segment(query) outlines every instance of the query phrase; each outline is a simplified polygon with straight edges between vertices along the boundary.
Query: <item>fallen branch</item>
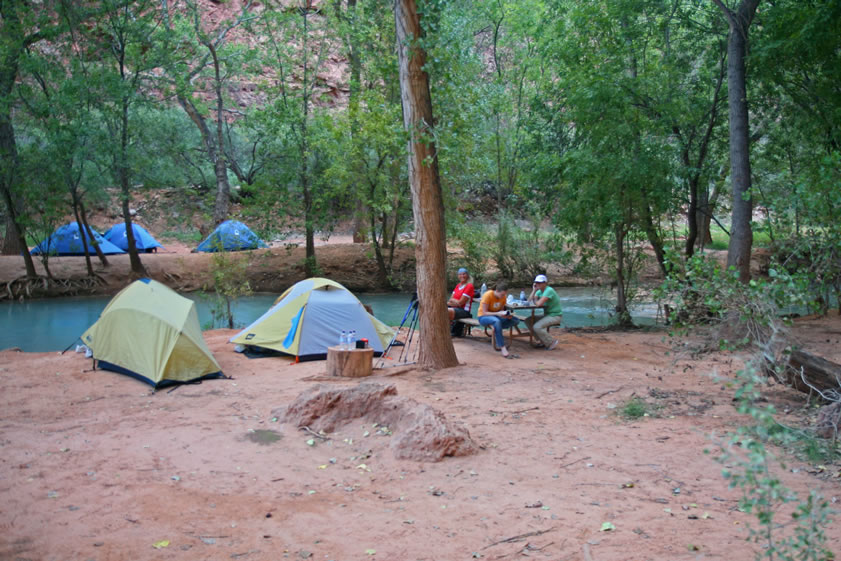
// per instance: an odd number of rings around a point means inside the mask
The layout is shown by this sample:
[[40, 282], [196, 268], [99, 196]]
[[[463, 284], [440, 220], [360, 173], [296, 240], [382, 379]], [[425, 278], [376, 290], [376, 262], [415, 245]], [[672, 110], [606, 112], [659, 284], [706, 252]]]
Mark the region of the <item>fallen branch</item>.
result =
[[492, 414], [502, 415], [509, 414], [513, 415], [515, 414], [519, 414], [530, 411], [539, 410], [539, 407], [533, 407], [531, 408], [514, 411], [504, 411], [488, 410]]
[[624, 386], [613, 390], [609, 390], [595, 397], [597, 398], [594, 399], [600, 399], [605, 396], [610, 394], [615, 393], [623, 389]]
[[325, 435], [319, 433], [313, 430], [306, 426], [302, 426], [304, 427], [300, 427], [300, 430], [303, 430], [307, 432], [316, 437], [325, 441], [331, 440], [331, 438]]
[[526, 538], [538, 536], [545, 534], [555, 529], [555, 527], [553, 527], [545, 530], [535, 531], [518, 535], [495, 542], [486, 546], [482, 548], [484, 550], [499, 544], [508, 543], [513, 543], [522, 540]]
[[572, 465], [576, 463], [590, 459], [591, 457], [588, 456], [574, 461], [564, 465], [560, 466], [560, 469], [563, 469]]

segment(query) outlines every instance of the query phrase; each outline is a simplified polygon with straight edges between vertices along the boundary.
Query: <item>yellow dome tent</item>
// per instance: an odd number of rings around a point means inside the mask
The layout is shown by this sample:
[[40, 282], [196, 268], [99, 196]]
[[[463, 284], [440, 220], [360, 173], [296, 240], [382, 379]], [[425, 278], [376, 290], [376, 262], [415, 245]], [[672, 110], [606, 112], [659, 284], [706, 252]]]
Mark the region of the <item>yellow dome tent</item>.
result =
[[134, 282], [117, 294], [108, 304], [98, 319], [80, 338], [89, 347], [100, 368], [133, 376], [158, 388], [163, 386], [213, 377], [222, 377], [221, 369], [203, 339], [194, 302], [182, 296], [159, 282], [144, 278]]
[[357, 339], [367, 338], [377, 357], [383, 352], [394, 334], [392, 329], [367, 312], [361, 302], [341, 284], [325, 278], [310, 278], [297, 283], [285, 291], [267, 312], [231, 339], [233, 343], [281, 352], [303, 360], [322, 359], [326, 357], [327, 347], [337, 345], [342, 331], [356, 330]]

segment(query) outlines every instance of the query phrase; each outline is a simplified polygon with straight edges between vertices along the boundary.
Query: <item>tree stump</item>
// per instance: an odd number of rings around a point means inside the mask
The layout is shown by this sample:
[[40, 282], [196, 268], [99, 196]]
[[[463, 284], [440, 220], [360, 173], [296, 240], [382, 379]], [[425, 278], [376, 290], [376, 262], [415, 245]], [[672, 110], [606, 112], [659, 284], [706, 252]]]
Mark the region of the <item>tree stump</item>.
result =
[[372, 374], [373, 348], [357, 349], [342, 349], [338, 346], [328, 347], [327, 360], [327, 376], [362, 377], [370, 376]]

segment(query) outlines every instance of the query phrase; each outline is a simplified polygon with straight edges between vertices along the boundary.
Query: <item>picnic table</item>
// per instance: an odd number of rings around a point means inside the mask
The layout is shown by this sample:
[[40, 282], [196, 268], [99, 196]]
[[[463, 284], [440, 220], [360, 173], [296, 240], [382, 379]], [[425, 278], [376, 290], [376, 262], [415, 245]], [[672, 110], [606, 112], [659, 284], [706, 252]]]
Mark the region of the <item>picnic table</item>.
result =
[[[534, 342], [534, 338], [531, 332], [527, 329], [524, 331], [520, 328], [519, 323], [508, 328], [508, 340], [509, 346], [516, 339], [528, 339], [531, 346]], [[481, 326], [477, 318], [465, 318], [457, 321], [459, 321], [467, 326], [470, 335], [473, 327], [483, 327], [485, 335], [489, 337], [495, 349], [496, 348], [491, 326]], [[534, 319], [537, 310], [545, 310], [545, 306], [539, 306], [532, 304], [525, 303], [521, 304], [516, 302], [506, 306], [506, 309], [513, 312], [520, 311], [530, 311]], [[518, 315], [522, 319], [526, 319]]]
[[[536, 310], [545, 310], [545, 306], [540, 306], [529, 303], [521, 303], [516, 301], [511, 304], [506, 304], [506, 309], [512, 311], [512, 313], [518, 311], [530, 311], [533, 322], [534, 320]], [[515, 338], [528, 338], [530, 346], [534, 344], [534, 338], [531, 331], [526, 328], [525, 333], [520, 329], [518, 324], [509, 330], [509, 345]], [[526, 319], [519, 315], [518, 315], [522, 319]]]

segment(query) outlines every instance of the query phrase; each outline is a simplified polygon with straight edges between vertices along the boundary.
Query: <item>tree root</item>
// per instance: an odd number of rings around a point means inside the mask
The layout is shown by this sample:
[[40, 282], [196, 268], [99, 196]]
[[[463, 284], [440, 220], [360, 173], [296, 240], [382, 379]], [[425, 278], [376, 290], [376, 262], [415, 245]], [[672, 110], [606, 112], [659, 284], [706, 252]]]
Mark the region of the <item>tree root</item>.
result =
[[49, 296], [70, 296], [82, 294], [91, 294], [96, 292], [98, 288], [105, 284], [105, 280], [100, 275], [75, 278], [51, 278], [44, 276], [33, 277], [19, 277], [0, 286], [0, 300], [23, 300], [31, 298]]

